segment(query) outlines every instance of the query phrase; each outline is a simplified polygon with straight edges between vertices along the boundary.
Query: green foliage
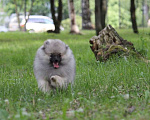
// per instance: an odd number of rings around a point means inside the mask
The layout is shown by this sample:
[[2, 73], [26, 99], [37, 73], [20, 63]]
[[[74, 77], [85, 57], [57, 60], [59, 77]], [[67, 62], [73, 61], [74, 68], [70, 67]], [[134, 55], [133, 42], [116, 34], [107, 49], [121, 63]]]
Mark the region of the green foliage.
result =
[[[108, 15], [107, 19], [107, 23], [113, 26], [114, 27], [118, 27], [119, 25], [118, 18], [119, 20], [118, 15], [119, 17], [118, 9], [118, 5], [113, 3], [111, 4], [110, 0], [108, 4], [108, 8], [107, 17]], [[110, 6], [111, 6], [111, 7], [110, 8]]]
[[68, 5], [68, 0], [64, 0], [62, 1], [63, 3], [63, 13], [62, 11], [63, 15], [63, 19], [65, 19], [69, 18], [69, 13], [68, 8], [69, 10]]
[[7, 6], [3, 9], [7, 12], [8, 15], [12, 15], [10, 14], [15, 13], [15, 5], [13, 4], [9, 4], [9, 6]]
[[107, 24], [110, 24], [114, 27], [119, 27], [119, 18], [120, 20], [122, 29], [123, 28], [131, 27], [130, 14], [129, 8], [130, 4], [130, 2], [125, 0], [121, 0], [120, 13], [121, 13], [120, 15], [120, 19], [119, 16], [119, 4], [118, 0], [112, 0], [114, 1], [109, 0], [108, 5], [108, 9], [107, 20]]
[[[69, 34], [69, 31], [64, 31], [59, 34], [49, 33], [51, 34], [43, 33], [34, 34], [16, 32], [0, 33], [0, 103], [0, 119], [21, 120], [42, 120], [57, 119], [62, 120], [63, 118], [71, 120], [74, 119], [82, 120], [85, 119], [92, 119], [97, 120], [102, 119], [106, 120], [113, 119], [122, 119], [129, 120], [133, 119], [140, 120], [142, 119], [147, 120], [150, 118], [149, 110], [150, 98], [150, 84], [149, 80], [150, 70], [150, 64], [147, 64], [133, 57], [125, 58], [116, 58], [109, 60], [105, 63], [96, 62], [95, 57], [90, 48], [89, 39], [95, 35], [95, 31], [82, 31], [85, 35], [73, 35]], [[54, 93], [49, 93], [45, 94], [38, 90], [37, 83], [33, 73], [33, 63], [36, 52], [38, 48], [42, 45], [45, 40], [50, 38], [53, 39], [60, 39], [64, 41], [72, 50], [74, 54], [76, 62], [76, 76], [75, 83], [72, 90], [70, 86], [66, 91], [57, 91]], [[133, 34], [131, 29], [121, 29], [117, 30], [117, 31], [121, 37], [130, 41], [133, 43], [136, 49], [142, 49], [142, 43], [147, 46], [144, 48], [150, 51], [150, 42], [149, 29], [140, 30], [140, 35]], [[150, 53], [148, 51], [146, 56], [150, 59]]]
[[[43, 1], [39, 0], [35, 0], [35, 2], [34, 2], [31, 14], [34, 15], [43, 15], [48, 16], [49, 15], [51, 10], [50, 11], [50, 7], [49, 0], [44, 1], [42, 0]], [[30, 6], [31, 6], [31, 5], [30, 4]]]
[[[31, 14], [47, 15], [49, 15], [50, 11], [50, 7], [49, 0], [43, 0], [45, 1], [38, 0], [34, 0], [33, 9], [32, 7], [32, 12]], [[15, 13], [15, 8], [14, 1], [12, 0], [7, 0], [9, 1], [5, 1], [4, 11], [9, 15], [12, 15], [10, 14]], [[24, 0], [16, 0], [17, 6], [19, 13], [22, 13], [23, 15], [24, 11]], [[31, 5], [31, 0], [27, 0], [27, 3], [26, 8], [27, 12], [29, 12]]]

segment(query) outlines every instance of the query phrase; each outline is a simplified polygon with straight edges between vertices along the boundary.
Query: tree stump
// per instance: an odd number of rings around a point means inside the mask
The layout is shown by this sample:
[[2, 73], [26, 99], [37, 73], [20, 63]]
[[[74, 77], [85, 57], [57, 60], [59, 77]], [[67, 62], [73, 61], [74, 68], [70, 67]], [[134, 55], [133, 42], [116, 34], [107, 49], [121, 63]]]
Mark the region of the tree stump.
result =
[[97, 61], [98, 60], [102, 62], [105, 62], [106, 61], [112, 56], [115, 54], [116, 54], [120, 56], [126, 56], [133, 55], [143, 60], [148, 63], [149, 61], [147, 60], [138, 53], [135, 49], [133, 43], [129, 42], [130, 41], [125, 40], [121, 37], [119, 35], [114, 28], [110, 25], [109, 25], [106, 27], [101, 31], [100, 31], [98, 36], [94, 36], [89, 40], [91, 41], [89, 41], [92, 46], [91, 47], [90, 45], [91, 49], [95, 55]]

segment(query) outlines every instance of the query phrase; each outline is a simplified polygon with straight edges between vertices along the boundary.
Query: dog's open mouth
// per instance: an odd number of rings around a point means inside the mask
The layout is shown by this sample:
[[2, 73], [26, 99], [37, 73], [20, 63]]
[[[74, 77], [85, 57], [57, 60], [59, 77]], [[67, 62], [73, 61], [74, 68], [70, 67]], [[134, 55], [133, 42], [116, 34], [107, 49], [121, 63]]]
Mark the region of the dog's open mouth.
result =
[[54, 65], [53, 66], [55, 69], [59, 68], [59, 64], [60, 63], [56, 62], [52, 64]]

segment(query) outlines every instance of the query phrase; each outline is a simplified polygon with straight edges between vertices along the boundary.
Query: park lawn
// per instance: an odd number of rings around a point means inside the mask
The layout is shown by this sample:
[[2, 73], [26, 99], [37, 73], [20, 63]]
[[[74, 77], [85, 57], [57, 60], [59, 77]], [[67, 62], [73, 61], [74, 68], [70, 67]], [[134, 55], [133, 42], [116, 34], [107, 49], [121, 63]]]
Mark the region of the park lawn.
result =
[[[104, 63], [97, 62], [90, 48], [89, 39], [95, 35], [95, 31], [82, 31], [84, 35], [71, 35], [64, 31], [60, 34], [48, 33], [33, 34], [16, 32], [4, 33], [0, 33], [0, 120], [4, 120], [8, 119], [13, 120], [33, 120], [37, 119], [41, 120], [58, 119], [56, 120], [66, 119], [70, 120], [91, 119], [97, 120], [101, 119], [108, 120], [118, 120], [122, 119], [127, 120], [149, 120], [150, 116], [150, 64], [147, 64], [131, 56], [126, 58], [114, 58]], [[76, 77], [73, 89], [69, 86], [67, 90], [65, 91], [50, 93], [45, 94], [38, 90], [36, 80], [33, 73], [33, 63], [36, 51], [43, 43], [47, 38], [60, 39], [69, 45], [73, 52], [76, 60]], [[150, 30], [146, 29], [140, 29], [140, 35], [133, 34], [131, 29], [117, 29], [118, 33], [125, 39], [132, 42], [137, 50], [142, 53], [143, 53], [146, 58], [150, 59]]]

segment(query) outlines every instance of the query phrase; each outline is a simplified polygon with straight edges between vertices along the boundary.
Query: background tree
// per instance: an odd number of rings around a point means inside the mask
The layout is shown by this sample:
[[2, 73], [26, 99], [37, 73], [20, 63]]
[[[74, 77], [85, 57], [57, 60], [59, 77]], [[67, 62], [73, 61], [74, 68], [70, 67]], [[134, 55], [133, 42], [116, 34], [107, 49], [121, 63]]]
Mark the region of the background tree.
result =
[[131, 16], [132, 28], [134, 33], [138, 33], [138, 30], [136, 21], [135, 8], [135, 3], [134, 2], [136, 1], [132, 0], [130, 1], [131, 7], [130, 8]]
[[107, 0], [95, 0], [95, 22], [96, 34], [98, 35], [101, 30], [105, 27], [105, 20], [107, 9]]
[[102, 0], [102, 10], [101, 10], [102, 12], [101, 23], [102, 21], [101, 25], [102, 23], [102, 28], [105, 28], [106, 24], [105, 23], [107, 10], [107, 0]]
[[71, 24], [71, 28], [70, 33], [77, 34], [81, 33], [80, 32], [78, 26], [76, 24], [76, 17], [75, 19], [76, 14], [75, 16], [74, 2], [73, 0], [68, 0], [69, 14]]
[[121, 4], [120, 0], [119, 0], [119, 4], [118, 5], [119, 9], [118, 13], [119, 11], [119, 28], [121, 28]]
[[[142, 0], [142, 27], [147, 27], [147, 23], [149, 18], [149, 9], [148, 0]], [[149, 2], [150, 2], [150, 1], [149, 0]], [[145, 23], [146, 23], [146, 24], [145, 25]]]
[[27, 0], [24, 0], [24, 12], [25, 20], [24, 31], [26, 31], [26, 24], [28, 20], [32, 10], [33, 6], [34, 0], [31, 0], [31, 6], [29, 12], [26, 19], [26, 14], [27, 13], [26, 8], [27, 4]]
[[14, 0], [15, 10], [17, 18], [18, 23], [18, 27], [21, 32], [20, 21], [18, 9], [18, 6], [16, 0]]
[[55, 31], [53, 32], [58, 33], [60, 33], [60, 28], [62, 17], [62, 0], [59, 0], [58, 3], [58, 16], [56, 16], [55, 9], [55, 4], [54, 0], [50, 0], [51, 7], [51, 11], [53, 20], [55, 27]]
[[99, 33], [103, 28], [102, 29], [101, 18], [101, 12], [102, 4], [102, 0], [95, 0], [95, 23], [96, 35], [100, 34]]
[[82, 4], [81, 2], [82, 6], [82, 29], [93, 29], [93, 27], [91, 21], [91, 14], [89, 6], [89, 0], [82, 0]]
[[[17, 18], [19, 31], [20, 30], [21, 32], [20, 21], [21, 23], [20, 19], [20, 15], [23, 15], [23, 12], [25, 17], [28, 10], [28, 16], [26, 20], [25, 19], [25, 23], [24, 30], [26, 31], [25, 27], [29, 16], [33, 7], [33, 4], [34, 0], [22, 0], [24, 1], [16, 0], [9, 0], [7, 1], [6, 2], [6, 7], [5, 8], [7, 8], [9, 5], [10, 7], [10, 9], [6, 9], [7, 13], [8, 11], [8, 15], [14, 13], [15, 13], [15, 14]], [[30, 4], [32, 5], [29, 5]]]
[[[144, 10], [145, 16], [146, 23], [148, 22], [149, 16], [149, 9], [148, 0], [145, 0], [145, 6], [144, 4], [145, 12]], [[146, 25], [146, 26], [147, 26], [148, 25]]]

